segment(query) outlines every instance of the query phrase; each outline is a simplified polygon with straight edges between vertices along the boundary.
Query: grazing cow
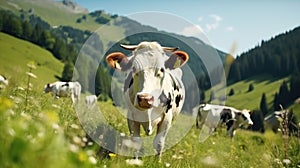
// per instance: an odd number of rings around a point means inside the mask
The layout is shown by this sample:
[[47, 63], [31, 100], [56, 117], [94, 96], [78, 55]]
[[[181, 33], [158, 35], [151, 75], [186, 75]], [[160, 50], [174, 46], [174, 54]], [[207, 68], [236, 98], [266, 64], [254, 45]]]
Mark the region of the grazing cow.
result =
[[220, 105], [205, 104], [201, 104], [199, 107], [197, 116], [196, 123], [197, 128], [201, 128], [204, 123], [209, 129], [209, 133], [211, 133], [221, 124], [225, 123], [227, 127], [227, 134], [231, 137], [233, 137], [235, 133], [235, 130], [245, 124], [252, 125], [253, 125], [253, 123], [250, 117], [250, 111], [245, 109], [241, 111], [234, 108]]
[[88, 109], [92, 109], [95, 105], [97, 101], [97, 96], [95, 95], [89, 95], [85, 97], [85, 102], [87, 106]]
[[[132, 136], [132, 140], [141, 146], [140, 131], [140, 126], [143, 127], [147, 135], [151, 135], [154, 130], [154, 127], [157, 127], [157, 132], [153, 142], [153, 146], [157, 153], [157, 157], [161, 158], [166, 136], [173, 120], [180, 112], [184, 102], [185, 96], [185, 90], [182, 81], [182, 70], [179, 68], [187, 62], [189, 58], [187, 53], [182, 51], [177, 51], [178, 48], [163, 47], [156, 42], [142, 42], [137, 45], [121, 45], [122, 48], [133, 51], [132, 56], [128, 57], [120, 52], [116, 52], [109, 54], [106, 58], [107, 63], [113, 68], [129, 72], [124, 83], [124, 90], [125, 98], [128, 108], [127, 118], [129, 130]], [[139, 149], [135, 152], [134, 157], [137, 158]], [[170, 52], [170, 56], [166, 55]]]
[[265, 117], [264, 120], [266, 124], [266, 127], [271, 128], [273, 132], [277, 133], [280, 127], [280, 120], [283, 120], [284, 114], [283, 115], [284, 111], [275, 111], [275, 112]]
[[6, 77], [2, 75], [0, 75], [0, 89], [5, 88], [7, 85], [8, 87], [8, 81]]
[[79, 102], [81, 90], [81, 86], [79, 82], [64, 82], [58, 81], [53, 83], [45, 85], [44, 90], [45, 94], [46, 93], [52, 92], [54, 98], [65, 97], [71, 97], [72, 101], [73, 104]]

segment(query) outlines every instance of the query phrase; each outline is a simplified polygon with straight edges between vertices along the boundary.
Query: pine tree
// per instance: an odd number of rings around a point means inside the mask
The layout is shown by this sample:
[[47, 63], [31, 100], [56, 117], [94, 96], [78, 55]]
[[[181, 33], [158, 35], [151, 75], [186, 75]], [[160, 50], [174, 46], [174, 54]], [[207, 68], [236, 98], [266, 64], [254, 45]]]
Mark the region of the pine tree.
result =
[[286, 81], [283, 81], [282, 85], [280, 87], [278, 97], [278, 103], [282, 105], [284, 109], [285, 107], [286, 109], [286, 107], [289, 102], [289, 92], [288, 88], [287, 83]]
[[264, 117], [261, 111], [256, 110], [252, 112], [251, 116], [251, 120], [252, 120], [254, 124], [251, 128], [253, 131], [257, 131], [263, 133], [265, 131], [264, 124]]
[[249, 83], [248, 92], [250, 92], [254, 90], [254, 87], [252, 83], [250, 85]]
[[67, 62], [66, 64], [65, 62], [64, 68], [62, 74], [61, 80], [67, 82], [72, 80], [73, 74], [74, 66], [72, 62]]
[[266, 115], [268, 112], [267, 102], [265, 93], [263, 93], [261, 98], [260, 105], [260, 109], [263, 115], [263, 116], [267, 116]]
[[228, 94], [228, 96], [233, 96], [234, 94], [235, 93], [233, 88], [231, 88]]
[[275, 93], [273, 103], [273, 107], [274, 111], [279, 111], [280, 109], [281, 111], [280, 106], [278, 99], [278, 93]]

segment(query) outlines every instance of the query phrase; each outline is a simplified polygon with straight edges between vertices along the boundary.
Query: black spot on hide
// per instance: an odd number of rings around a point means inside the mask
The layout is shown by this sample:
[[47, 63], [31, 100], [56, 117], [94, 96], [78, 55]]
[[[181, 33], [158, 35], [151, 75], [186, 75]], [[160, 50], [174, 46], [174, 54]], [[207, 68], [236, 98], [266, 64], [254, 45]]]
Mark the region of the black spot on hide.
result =
[[222, 123], [226, 123], [227, 129], [228, 130], [231, 128], [234, 123], [234, 121], [232, 117], [233, 117], [230, 109], [223, 109], [223, 111], [221, 113], [221, 117], [220, 119]]
[[67, 86], [65, 87], [69, 87], [69, 83], [67, 81], [66, 83], [62, 85], [62, 87]]
[[180, 94], [175, 97], [176, 107], [180, 106], [179, 105], [179, 103], [182, 99], [182, 96]]
[[168, 97], [163, 91], [162, 93], [159, 97], [160, 100], [163, 104], [163, 106], [167, 106], [167, 110], [165, 111], [167, 111], [172, 108], [171, 99], [171, 93], [168, 93]]
[[176, 90], [179, 91], [179, 88], [174, 79], [173, 78], [173, 83], [172, 83], [174, 91]]
[[128, 88], [129, 89], [133, 83], [132, 72], [130, 72], [130, 73], [127, 77], [125, 81], [124, 88], [124, 92], [126, 92]]
[[231, 110], [229, 109], [223, 109], [222, 113], [221, 111], [220, 120], [224, 123], [225, 123], [230, 120], [232, 119], [232, 117]]

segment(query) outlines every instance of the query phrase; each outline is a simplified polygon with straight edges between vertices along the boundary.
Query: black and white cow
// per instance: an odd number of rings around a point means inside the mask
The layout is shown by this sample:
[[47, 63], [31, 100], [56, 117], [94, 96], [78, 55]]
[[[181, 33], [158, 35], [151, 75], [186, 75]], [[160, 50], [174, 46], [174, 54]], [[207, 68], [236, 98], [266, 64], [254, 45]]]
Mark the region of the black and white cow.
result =
[[[177, 51], [178, 48], [163, 47], [156, 42], [142, 42], [137, 45], [121, 45], [122, 48], [132, 51], [132, 56], [128, 57], [120, 52], [116, 52], [109, 54], [106, 58], [107, 63], [113, 68], [128, 72], [128, 75], [125, 81], [124, 88], [124, 92], [128, 107], [127, 119], [129, 130], [133, 140], [141, 145], [140, 131], [140, 127], [143, 127], [147, 135], [151, 135], [153, 132], [155, 127], [157, 127], [157, 132], [153, 142], [153, 146], [157, 153], [157, 155], [160, 159], [165, 143], [165, 139], [169, 129], [170, 129], [172, 120], [179, 114], [183, 105], [185, 97], [185, 90], [182, 81], [182, 70], [179, 68], [187, 62], [189, 58], [187, 53], [183, 51]], [[135, 158], [138, 158], [136, 151]], [[170, 56], [166, 55], [169, 51]]]
[[276, 133], [279, 131], [279, 130], [281, 126], [281, 121], [282, 123], [284, 116], [284, 112], [286, 111], [273, 111], [275, 112], [265, 117], [264, 120], [267, 128], [273, 129], [271, 130]]
[[58, 81], [50, 84], [49, 82], [44, 88], [44, 93], [47, 93], [52, 92], [52, 94], [54, 98], [65, 97], [71, 97], [73, 105], [74, 103], [78, 103], [80, 99], [81, 90], [81, 86], [79, 82], [64, 82]]
[[5, 88], [7, 85], [8, 87], [8, 80], [5, 76], [1, 75], [0, 76], [0, 89]]
[[227, 134], [231, 137], [233, 137], [235, 133], [235, 130], [245, 124], [248, 125], [253, 125], [253, 122], [250, 117], [250, 114], [251, 116], [250, 110], [243, 109], [245, 110], [238, 110], [232, 107], [225, 106], [221, 105], [205, 104], [201, 104], [199, 107], [197, 116], [196, 123], [197, 128], [201, 128], [204, 123], [209, 129], [209, 133], [211, 133], [221, 124], [225, 123], [227, 127]]

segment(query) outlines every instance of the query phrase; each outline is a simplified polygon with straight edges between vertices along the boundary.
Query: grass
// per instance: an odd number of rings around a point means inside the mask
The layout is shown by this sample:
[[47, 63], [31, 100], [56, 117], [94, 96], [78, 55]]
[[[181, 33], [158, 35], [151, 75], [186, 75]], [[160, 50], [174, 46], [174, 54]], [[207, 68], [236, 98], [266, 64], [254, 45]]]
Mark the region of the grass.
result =
[[[1, 142], [0, 163], [0, 167], [111, 167], [137, 167], [135, 166], [126, 164], [126, 160], [132, 158], [127, 156], [115, 155], [110, 158], [102, 158], [100, 154], [96, 154], [100, 146], [94, 143], [89, 145], [85, 141], [86, 134], [78, 120], [76, 112], [72, 106], [70, 99], [59, 99], [53, 100], [50, 95], [44, 95], [38, 90], [31, 90], [28, 110], [24, 111], [24, 100], [22, 96], [25, 91], [17, 90], [12, 87], [9, 87], [1, 91], [0, 104], [0, 127], [1, 133], [0, 138]], [[238, 130], [233, 140], [226, 136], [226, 131], [223, 127], [211, 136], [203, 143], [199, 143], [199, 138], [200, 130], [195, 128], [191, 122], [193, 118], [181, 114], [174, 123], [174, 131], [169, 134], [167, 141], [173, 141], [180, 128], [185, 126], [189, 127], [186, 135], [177, 135], [183, 138], [164, 152], [162, 162], [158, 162], [154, 156], [142, 157], [143, 167], [176, 167], [174, 168], [189, 167], [193, 168], [200, 167], [285, 167], [282, 161], [283, 157], [283, 148], [281, 135], [268, 131], [264, 134], [257, 133], [244, 130]], [[101, 112], [105, 117], [108, 123], [121, 132], [128, 134], [125, 117], [109, 102], [98, 102]], [[292, 163], [291, 167], [299, 166], [300, 162], [300, 146], [299, 141], [295, 138], [291, 138], [289, 147], [288, 147], [290, 159]], [[97, 122], [97, 118], [91, 117], [89, 123]], [[88, 111], [81, 111], [88, 115]]]
[[32, 70], [33, 72], [38, 78], [38, 80], [33, 79], [31, 82], [42, 91], [42, 87], [49, 82], [53, 82], [53, 81], [57, 80], [55, 76], [60, 76], [62, 72], [63, 68], [63, 64], [54, 57], [51, 53], [44, 49], [38, 46], [31, 43], [14, 37], [0, 32], [0, 51], [1, 49], [0, 56], [1, 61], [0, 64], [0, 73], [8, 78], [11, 84], [17, 86], [24, 86], [25, 83], [19, 81], [24, 81], [28, 76], [24, 74], [30, 69], [27, 67], [27, 63], [34, 62], [39, 71]]

